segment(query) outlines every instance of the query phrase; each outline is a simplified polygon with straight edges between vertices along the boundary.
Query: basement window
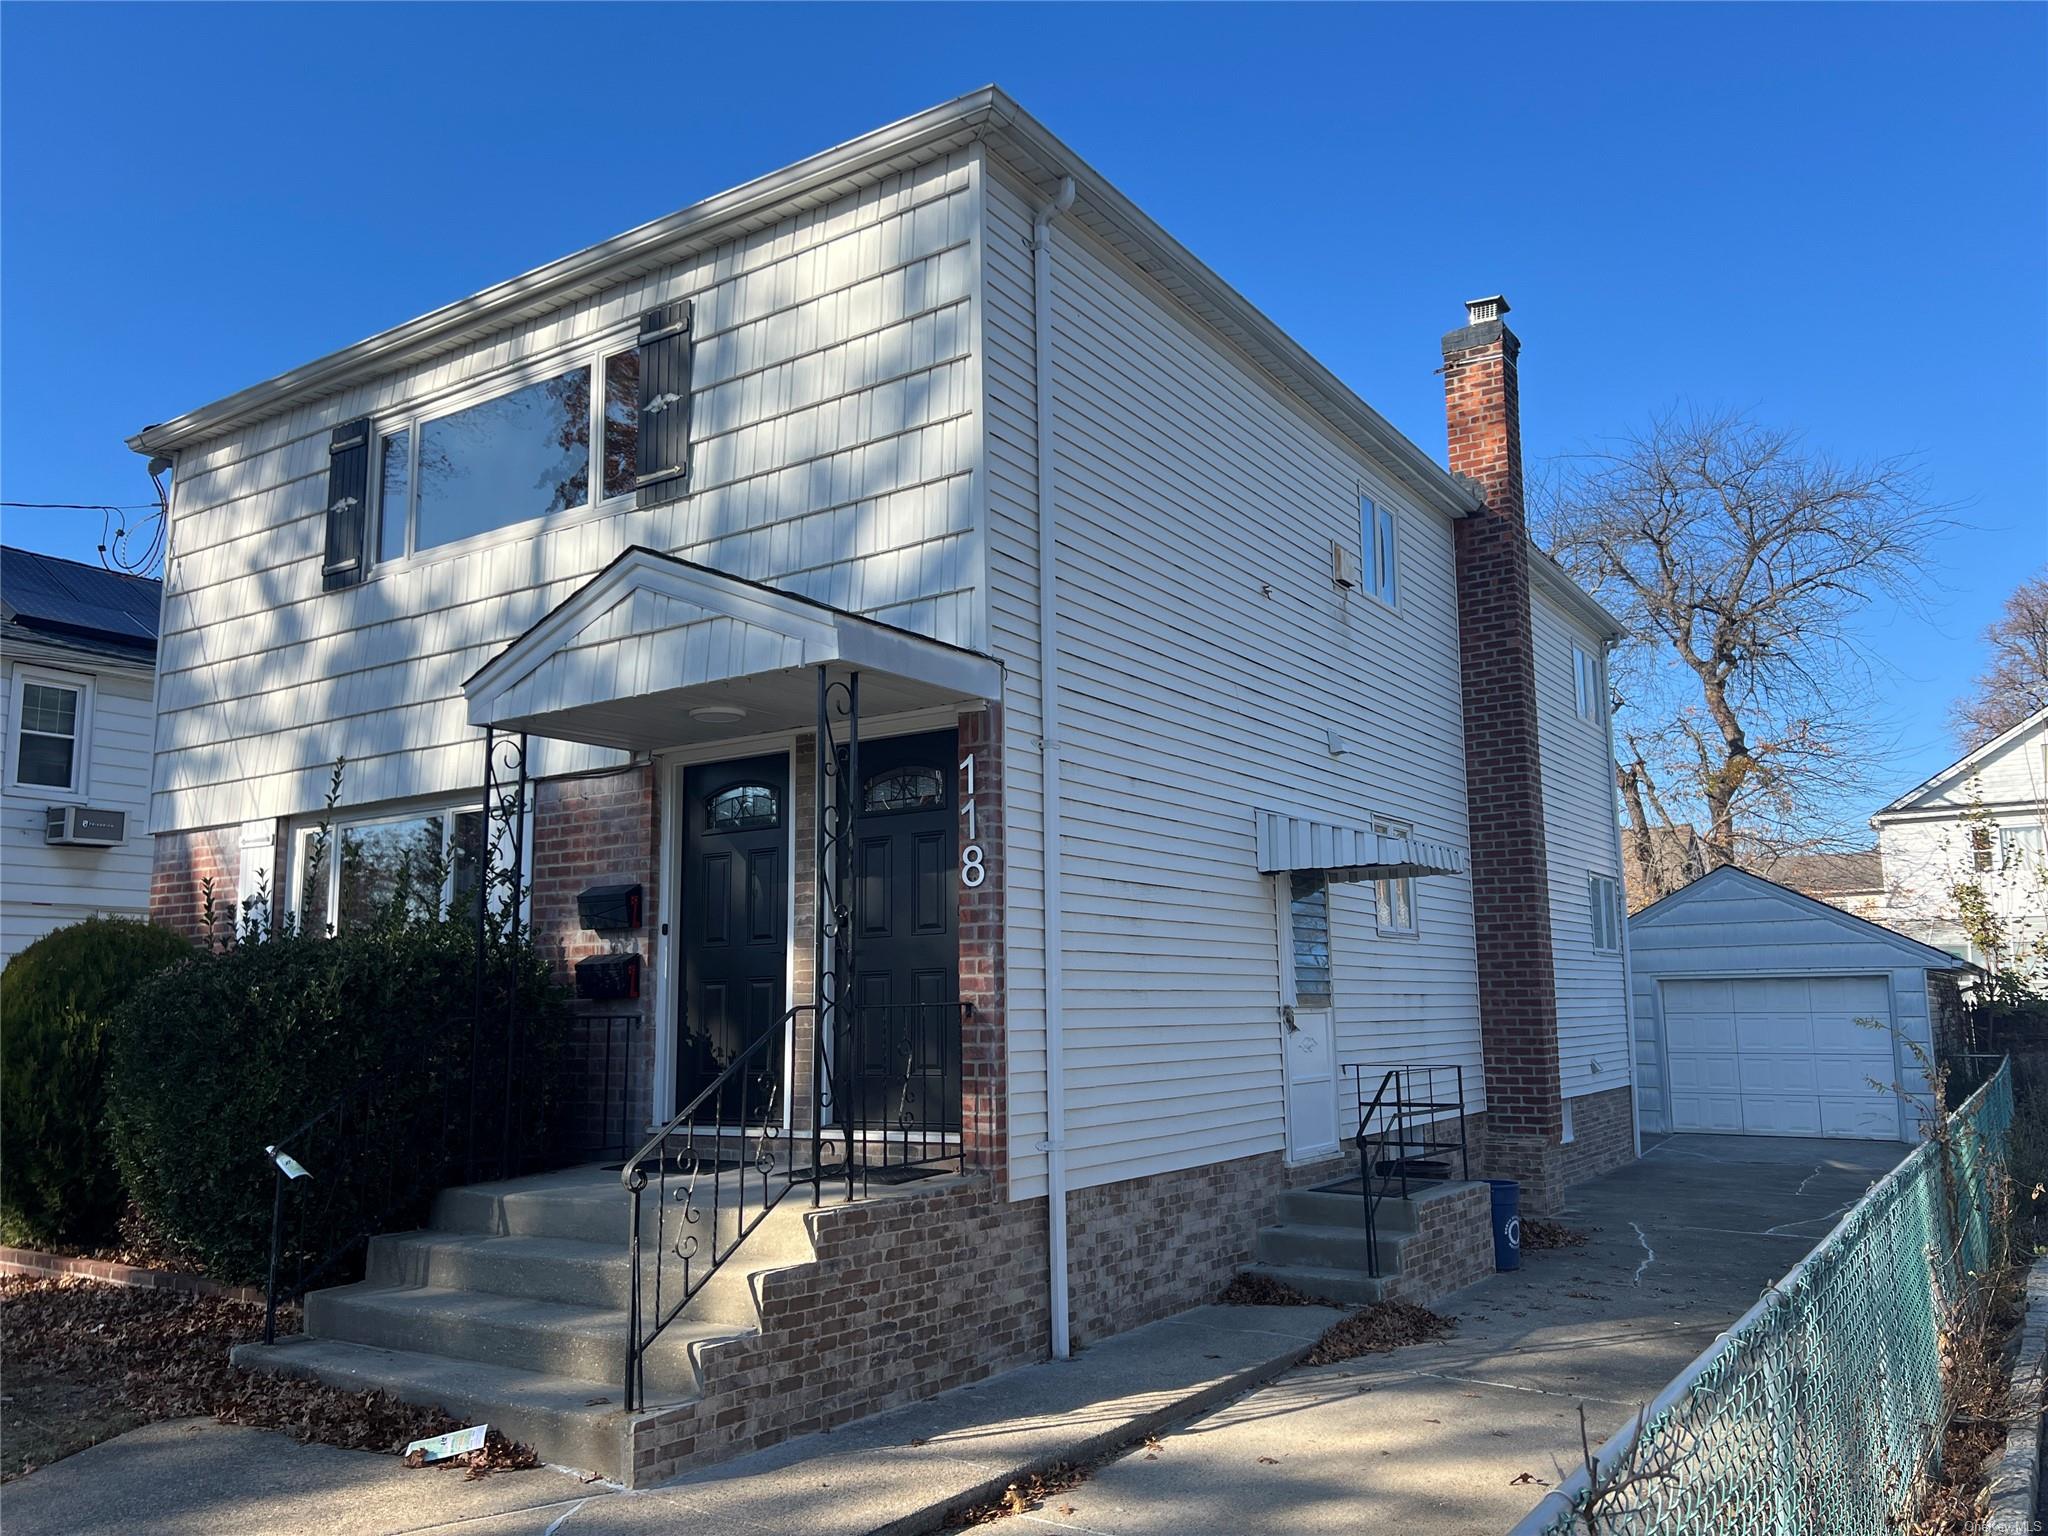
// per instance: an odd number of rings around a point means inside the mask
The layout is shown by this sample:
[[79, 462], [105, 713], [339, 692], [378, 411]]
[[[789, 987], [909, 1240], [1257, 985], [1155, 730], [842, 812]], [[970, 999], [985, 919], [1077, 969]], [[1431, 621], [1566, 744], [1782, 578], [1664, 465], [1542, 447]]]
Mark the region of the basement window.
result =
[[480, 808], [469, 806], [334, 821], [299, 828], [293, 836], [292, 908], [303, 931], [329, 934], [370, 925], [382, 917], [427, 918], [469, 911], [476, 898], [487, 818]]

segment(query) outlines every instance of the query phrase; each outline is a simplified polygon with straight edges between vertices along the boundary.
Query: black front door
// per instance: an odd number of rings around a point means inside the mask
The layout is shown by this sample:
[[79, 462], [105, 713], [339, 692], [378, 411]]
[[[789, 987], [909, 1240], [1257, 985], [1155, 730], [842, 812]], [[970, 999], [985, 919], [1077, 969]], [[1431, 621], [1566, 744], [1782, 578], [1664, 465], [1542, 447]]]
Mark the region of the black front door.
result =
[[956, 733], [949, 731], [861, 742], [859, 749], [859, 801], [854, 840], [855, 910], [850, 1016], [840, 1021], [838, 1046], [852, 1063], [855, 1112], [863, 1128], [924, 1133], [959, 1129], [961, 1088], [957, 918], [958, 774]]
[[[788, 758], [781, 754], [687, 768], [682, 808], [683, 838], [681, 921], [683, 981], [678, 1053], [677, 1106], [679, 1112], [751, 1043], [781, 1026], [786, 1007], [789, 807]], [[772, 1045], [762, 1052], [760, 1069], [746, 1074], [744, 1116], [748, 1124], [780, 1117], [781, 1049]], [[742, 1086], [736, 1082], [696, 1117], [701, 1122], [740, 1123]]]

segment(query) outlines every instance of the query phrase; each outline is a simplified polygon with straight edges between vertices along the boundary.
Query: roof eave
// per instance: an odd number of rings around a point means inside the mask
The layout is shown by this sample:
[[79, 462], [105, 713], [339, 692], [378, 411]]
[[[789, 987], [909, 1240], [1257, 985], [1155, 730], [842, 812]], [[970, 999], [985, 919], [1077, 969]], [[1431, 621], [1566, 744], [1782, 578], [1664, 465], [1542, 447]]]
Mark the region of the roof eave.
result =
[[1439, 465], [999, 88], [987, 86], [683, 209], [136, 434], [125, 441], [138, 454], [168, 453], [302, 398], [335, 392], [352, 382], [547, 305], [597, 277], [692, 246], [713, 244], [750, 220], [766, 221], [844, 178], [883, 170], [953, 145], [984, 139], [1030, 181], [1055, 185], [1060, 176], [1074, 177], [1077, 198], [1071, 216], [1117, 232], [1123, 243], [1144, 251], [1147, 272], [1250, 355], [1254, 362], [1399, 478], [1412, 492], [1451, 516], [1470, 515], [1484, 504], [1475, 487]]
[[555, 296], [621, 266], [685, 244], [781, 206], [866, 167], [922, 151], [948, 138], [971, 137], [1002, 97], [992, 86], [884, 127], [564, 257], [165, 422], [148, 426], [126, 439], [127, 447], [140, 454], [166, 453], [271, 410], [294, 397], [327, 392], [482, 326], [499, 324], [520, 311], [545, 308]]

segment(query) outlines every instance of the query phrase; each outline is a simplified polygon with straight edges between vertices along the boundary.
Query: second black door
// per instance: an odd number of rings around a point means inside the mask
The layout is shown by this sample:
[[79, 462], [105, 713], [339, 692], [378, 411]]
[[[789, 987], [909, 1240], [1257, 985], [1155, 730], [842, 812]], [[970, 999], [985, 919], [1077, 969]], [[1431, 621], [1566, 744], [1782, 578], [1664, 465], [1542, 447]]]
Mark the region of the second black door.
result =
[[861, 742], [859, 752], [859, 806], [853, 847], [855, 914], [850, 1018], [841, 1019], [839, 1048], [848, 1052], [854, 1066], [855, 1112], [865, 1128], [923, 1132], [958, 1130], [960, 1119], [957, 900], [957, 735], [949, 731]]

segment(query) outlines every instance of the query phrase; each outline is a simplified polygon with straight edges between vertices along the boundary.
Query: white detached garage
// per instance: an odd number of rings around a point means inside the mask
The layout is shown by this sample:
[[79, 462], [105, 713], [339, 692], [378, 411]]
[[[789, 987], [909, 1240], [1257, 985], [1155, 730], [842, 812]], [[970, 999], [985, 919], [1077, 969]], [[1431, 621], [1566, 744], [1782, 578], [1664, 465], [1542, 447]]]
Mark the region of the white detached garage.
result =
[[1965, 968], [1957, 958], [1747, 872], [1723, 867], [1638, 913], [1629, 922], [1637, 1033], [1638, 1104], [1644, 1130], [1896, 1139], [1915, 1136], [1926, 1083], [1917, 1052], [1931, 1053], [1927, 974]]

